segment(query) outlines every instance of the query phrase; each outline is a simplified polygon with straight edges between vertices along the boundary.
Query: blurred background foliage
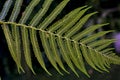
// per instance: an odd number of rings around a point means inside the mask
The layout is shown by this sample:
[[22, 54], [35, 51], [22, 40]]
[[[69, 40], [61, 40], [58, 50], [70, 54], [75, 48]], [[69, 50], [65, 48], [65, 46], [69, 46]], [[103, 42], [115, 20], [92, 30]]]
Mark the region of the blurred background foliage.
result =
[[[66, 69], [71, 73], [69, 74], [64, 74], [64, 76], [62, 76], [56, 71], [52, 67], [48, 61], [45, 55], [44, 56], [44, 57], [47, 67], [49, 70], [53, 75], [54, 76], [50, 76], [43, 71], [40, 67], [35, 58], [34, 55], [32, 55], [33, 59], [33, 67], [35, 70], [37, 74], [38, 75], [32, 75], [32, 74], [28, 68], [26, 68], [27, 73], [18, 74], [16, 66], [9, 53], [5, 38], [4, 37], [1, 27], [0, 28], [0, 76], [2, 80], [120, 80], [120, 66], [115, 65], [111, 65], [110, 73], [99, 73], [94, 70], [86, 64], [87, 68], [88, 68], [88, 72], [91, 76], [91, 78], [88, 78], [79, 71], [78, 72], [80, 75], [79, 79], [74, 73], [72, 73], [71, 71], [66, 65]], [[57, 18], [56, 20], [58, 20], [66, 14], [72, 10], [78, 7], [86, 5], [91, 6], [92, 6], [92, 9], [89, 10], [88, 13], [96, 11], [100, 12], [99, 13], [95, 15], [86, 23], [85, 27], [87, 27], [87, 25], [102, 23], [110, 23], [107, 27], [99, 29], [98, 31], [109, 30], [115, 30], [114, 32], [103, 37], [104, 38], [116, 38], [114, 36], [120, 33], [120, 0], [70, 0], [70, 1], [63, 11], [61, 13]], [[47, 13], [46, 16], [50, 13], [53, 8], [63, 0], [54, 0], [52, 5], [50, 9]], [[28, 5], [31, 0], [24, 0], [23, 4], [22, 5], [22, 6], [21, 15], [23, 10], [24, 12], [25, 7]], [[6, 0], [0, 0], [0, 12], [2, 9], [3, 5], [5, 1]], [[39, 6], [37, 6], [33, 12], [33, 14], [37, 12], [39, 7], [42, 7], [40, 2]], [[112, 46], [119, 49], [120, 47], [120, 46], [115, 46], [114, 44], [110, 46]], [[116, 54], [119, 55], [120, 55], [120, 52], [115, 50]], [[120, 42], [120, 39], [118, 39], [118, 42]], [[33, 17], [31, 14], [31, 18]], [[14, 1], [16, 0], [12, 0]], [[41, 0], [43, 1], [45, 0]]]

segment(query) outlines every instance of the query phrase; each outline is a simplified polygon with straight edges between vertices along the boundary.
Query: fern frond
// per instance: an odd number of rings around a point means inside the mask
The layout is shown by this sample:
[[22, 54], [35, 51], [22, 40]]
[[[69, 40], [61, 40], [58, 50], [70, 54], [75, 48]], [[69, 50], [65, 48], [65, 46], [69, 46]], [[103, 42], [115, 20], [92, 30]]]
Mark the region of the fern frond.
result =
[[113, 32], [111, 31], [101, 31], [103, 32], [98, 32], [98, 33], [91, 35], [93, 36], [88, 36], [88, 37], [80, 40], [82, 43], [87, 44], [97, 39], [97, 38], [102, 36], [108, 33]]
[[56, 18], [59, 13], [60, 15], [60, 13], [70, 0], [63, 0], [51, 13], [48, 17], [46, 17], [44, 21], [38, 26], [40, 29], [44, 29]]
[[59, 35], [63, 35], [64, 33], [65, 32], [75, 24], [83, 15], [90, 7], [87, 8], [81, 11], [73, 17], [72, 18], [69, 22], [63, 25], [57, 32]]
[[44, 61], [42, 55], [42, 53], [39, 46], [36, 34], [36, 31], [33, 29], [29, 31], [32, 33], [30, 33], [31, 35], [30, 34], [31, 43], [33, 47], [33, 49], [35, 56], [42, 67], [50, 76], [52, 74], [46, 69]]
[[48, 27], [48, 29], [50, 32], [54, 32], [62, 26], [64, 25], [62, 24], [66, 24], [71, 21], [68, 20], [70, 20], [76, 15], [77, 15], [80, 10], [86, 7], [87, 6], [83, 6], [83, 7], [78, 8], [72, 11], [66, 15], [60, 20], [54, 23], [52, 26]]
[[59, 50], [57, 48], [57, 43], [55, 39], [56, 39], [54, 35], [50, 35], [49, 41], [50, 43], [50, 47], [52, 47], [52, 52], [53, 50], [52, 54], [53, 52], [53, 58], [54, 56], [55, 60], [58, 64], [65, 72], [69, 73], [69, 72], [65, 70], [67, 69], [65, 69], [61, 59], [61, 55], [59, 54]]
[[10, 17], [9, 21], [14, 22], [16, 21], [18, 14], [19, 16], [20, 11], [23, 1], [24, 0], [16, 0], [14, 8]]
[[36, 26], [45, 14], [48, 10], [53, 0], [45, 0], [43, 5], [41, 9], [39, 11], [34, 17], [29, 24], [29, 25], [34, 26]]
[[108, 25], [108, 23], [104, 24], [100, 24], [88, 26], [85, 30], [83, 27], [90, 17], [97, 13], [98, 12], [96, 12], [85, 14], [91, 7], [84, 6], [76, 9], [67, 14], [61, 19], [57, 21], [54, 23], [52, 23], [60, 12], [62, 11], [69, 1], [70, 0], [63, 0], [45, 19], [43, 18], [48, 10], [53, 0], [44, 0], [43, 5], [34, 16], [27, 24], [27, 22], [31, 14], [34, 9], [38, 4], [41, 0], [32, 0], [26, 8], [23, 14], [18, 23], [15, 23], [17, 17], [20, 12], [22, 1], [20, 0], [16, 0], [15, 5], [12, 12], [10, 17], [9, 20], [3, 21], [5, 18], [9, 10], [12, 3], [11, 0], [7, 0], [0, 14], [0, 24], [4, 32], [8, 45], [11, 55], [17, 66], [19, 72], [24, 70], [21, 65], [21, 54], [23, 49], [25, 60], [28, 66], [34, 74], [36, 74], [35, 73], [32, 67], [31, 50], [30, 50], [32, 46], [33, 52], [33, 53], [41, 66], [50, 76], [51, 74], [47, 69], [42, 55], [43, 55], [39, 45], [38, 39], [40, 38], [42, 43], [42, 47], [44, 48], [45, 54], [52, 65], [62, 76], [63, 74], [59, 68], [60, 68], [67, 73], [69, 73], [65, 68], [63, 61], [67, 64], [70, 69], [78, 76], [80, 76], [79, 75], [76, 70], [77, 67], [78, 69], [89, 77], [89, 75], [85, 66], [86, 61], [93, 69], [94, 69], [100, 72], [106, 71], [109, 72], [107, 68], [110, 68], [110, 64], [120, 64], [120, 57], [119, 57], [112, 52], [113, 48], [109, 48], [108, 46], [115, 41], [113, 40], [115, 39], [102, 39], [101, 36], [103, 36], [108, 33], [113, 31], [104, 31], [96, 33], [95, 30], [102, 27], [103, 26]]
[[[24, 46], [23, 50], [24, 48], [25, 59], [27, 64], [30, 68], [34, 74], [35, 74], [35, 73], [32, 67], [31, 55], [30, 50], [30, 45], [29, 41], [30, 43], [28, 35], [28, 30], [24, 28], [26, 27], [21, 27], [22, 34], [23, 48]], [[26, 23], [26, 22], [28, 19], [34, 8], [40, 1], [41, 0], [32, 0], [23, 13], [23, 14], [19, 22], [19, 23], [23, 24]]]
[[[6, 24], [2, 24], [4, 25], [1, 25], [5, 35], [8, 45], [9, 50], [10, 50], [11, 55], [17, 66], [19, 74], [22, 69], [23, 73], [24, 71], [21, 65], [20, 60], [20, 56], [19, 56], [16, 54], [17, 52], [16, 53], [17, 49], [15, 50], [16, 47], [12, 38], [12, 36], [7, 25]], [[18, 46], [19, 46], [19, 45], [18, 44]], [[18, 59], [18, 57], [19, 57], [19, 58]]]
[[109, 24], [96, 24], [98, 25], [93, 25], [89, 27], [85, 30], [79, 33], [72, 37], [75, 41], [77, 41], [86, 36], [86, 34], [87, 34], [94, 31], [99, 28], [103, 26], [107, 25]]
[[34, 8], [40, 1], [41, 0], [32, 0], [29, 5], [28, 5], [23, 13], [21, 18], [19, 22], [19, 23], [23, 24], [26, 23], [27, 20], [32, 12]]
[[43, 44], [43, 48], [45, 49], [46, 55], [53, 66], [59, 73], [63, 75], [60, 71], [58, 67], [57, 66], [55, 59], [54, 61], [54, 56], [51, 50], [50, 51], [50, 47], [47, 37], [47, 33], [46, 35], [43, 31], [42, 34], [40, 31], [41, 40]]
[[66, 53], [68, 53], [66, 49], [67, 48], [63, 46], [65, 45], [63, 42], [62, 38], [58, 37], [58, 41], [57, 39], [59, 47], [61, 52], [61, 54], [63, 58], [67, 64], [78, 77], [78, 73], [76, 72], [74, 67], [70, 59], [68, 54]]
[[7, 0], [4, 5], [2, 10], [0, 14], [0, 20], [4, 20], [9, 10], [11, 5], [12, 5], [12, 0]]
[[[84, 16], [84, 17], [80, 19], [78, 23], [73, 27], [75, 28], [72, 28], [68, 31], [67, 32], [65, 36], [68, 37], [70, 37], [74, 34], [79, 30], [82, 28], [82, 27], [92, 15], [96, 14], [98, 12], [93, 12], [95, 13], [91, 13]], [[84, 9], [83, 11], [85, 11]]]
[[[39, 44], [37, 39], [36, 32], [33, 28], [31, 31], [30, 29], [30, 37], [33, 48], [33, 50], [38, 61], [44, 70], [50, 75], [52, 74], [46, 69], [44, 61], [42, 57], [42, 53], [39, 48]], [[34, 26], [36, 26], [39, 22], [43, 16], [44, 16], [48, 9], [48, 8], [52, 2], [54, 0], [46, 0], [43, 5], [43, 9], [40, 9], [39, 11], [34, 17], [31, 21], [29, 25]]]
[[[16, 48], [15, 51], [16, 53], [17, 51], [16, 55], [17, 57], [17, 61], [20, 65], [21, 63], [21, 47], [20, 49], [21, 46], [20, 35], [19, 31], [20, 32], [19, 28], [16, 27], [16, 25], [10, 25], [13, 26], [12, 31], [12, 36], [14, 40], [14, 43], [16, 44], [14, 44]], [[10, 16], [9, 21], [14, 22], [16, 21], [18, 15], [19, 15], [22, 4], [23, 0], [16, 0], [14, 8], [12, 12], [12, 15]], [[19, 72], [20, 74], [20, 69]], [[9, 30], [9, 29], [8, 28], [8, 30]]]

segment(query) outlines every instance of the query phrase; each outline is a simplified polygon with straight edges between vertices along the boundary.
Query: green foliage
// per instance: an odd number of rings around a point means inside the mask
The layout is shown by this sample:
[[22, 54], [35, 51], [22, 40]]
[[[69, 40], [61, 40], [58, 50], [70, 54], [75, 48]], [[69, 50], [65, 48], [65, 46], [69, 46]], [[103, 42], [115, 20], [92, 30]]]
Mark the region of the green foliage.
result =
[[[0, 23], [5, 35], [10, 52], [12, 57], [16, 64], [18, 68], [18, 70], [19, 74], [22, 70], [24, 73], [24, 70], [21, 64], [21, 57], [24, 57], [20, 54], [23, 52], [24, 54], [25, 60], [28, 66], [35, 75], [34, 69], [33, 71], [32, 65], [31, 54], [34, 54], [37, 60], [40, 64], [43, 69], [50, 75], [52, 74], [47, 70], [45, 63], [43, 59], [38, 40], [40, 37], [42, 44], [43, 49], [44, 47], [45, 54], [54, 68], [62, 75], [64, 75], [63, 74], [59, 68], [60, 68], [67, 73], [69, 73], [65, 68], [63, 61], [67, 62], [66, 63], [74, 73], [78, 76], [80, 76], [79, 75], [75, 69], [76, 66], [80, 71], [81, 71], [88, 76], [90, 76], [89, 75], [85, 66], [85, 61], [93, 68], [98, 71], [100, 72], [107, 71], [108, 73], [108, 68], [110, 68], [110, 64], [120, 64], [120, 57], [119, 57], [112, 52], [113, 48], [109, 48], [108, 46], [115, 41], [112, 39], [101, 39], [101, 35], [102, 36], [112, 31], [104, 31], [96, 33], [95, 32], [97, 29], [109, 24], [102, 24], [92, 25], [85, 29], [83, 28], [85, 24], [91, 16], [97, 13], [98, 12], [89, 13], [85, 15], [85, 14], [91, 7], [84, 6], [76, 9], [67, 14], [61, 19], [53, 23], [55, 19], [60, 13], [62, 11], [69, 1], [70, 0], [63, 0], [46, 18], [45, 16], [53, 0], [44, 0], [44, 2], [42, 6], [39, 10], [29, 22], [30, 23], [26, 24], [35, 7], [37, 6], [40, 1], [41, 0], [32, 0], [26, 8], [17, 24], [16, 20], [20, 12], [21, 7], [23, 0], [16, 0], [15, 3], [13, 10], [10, 17], [8, 21], [5, 21], [5, 18], [7, 14], [8, 16], [8, 12], [12, 3], [12, 0], [7, 0], [0, 14]], [[34, 52], [35, 53], [31, 53], [31, 46], [32, 44], [32, 48]]]

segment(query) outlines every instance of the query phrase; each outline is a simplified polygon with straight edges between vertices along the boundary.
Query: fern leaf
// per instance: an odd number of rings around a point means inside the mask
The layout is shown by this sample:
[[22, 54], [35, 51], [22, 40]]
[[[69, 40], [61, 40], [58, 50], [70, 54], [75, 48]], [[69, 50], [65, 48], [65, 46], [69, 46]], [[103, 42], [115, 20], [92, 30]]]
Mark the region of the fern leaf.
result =
[[61, 35], [74, 25], [82, 16], [89, 8], [92, 8], [90, 7], [87, 8], [81, 11], [72, 18], [69, 22], [64, 25], [62, 25], [64, 26], [60, 28], [57, 32], [57, 34]]
[[59, 51], [57, 48], [57, 45], [55, 36], [51, 35], [50, 36], [49, 41], [51, 48], [52, 46], [52, 52], [53, 50], [54, 57], [56, 61], [63, 70], [67, 73], [69, 73], [69, 72], [65, 70], [67, 69], [65, 69], [60, 56]]
[[[30, 42], [28, 38], [28, 30], [23, 27], [21, 27], [22, 35], [23, 46], [24, 45], [23, 47], [25, 56], [25, 59], [27, 64], [30, 68], [34, 74], [35, 74], [35, 73], [32, 67], [32, 64], [30, 50], [30, 43], [28, 42]], [[19, 22], [20, 23], [22, 24], [26, 23], [26, 22], [34, 8], [40, 1], [41, 0], [32, 0], [30, 4], [28, 6], [24, 12], [22, 17]]]
[[29, 25], [34, 26], [36, 26], [39, 22], [41, 19], [45, 14], [49, 8], [53, 0], [45, 0], [43, 5], [41, 9], [39, 11], [34, 17], [31, 21]]
[[51, 32], [54, 32], [62, 26], [64, 25], [62, 24], [67, 24], [69, 21], [70, 20], [76, 15], [77, 15], [78, 12], [82, 9], [86, 7], [87, 6], [83, 6], [83, 7], [78, 8], [72, 11], [66, 15], [60, 20], [56, 22], [51, 26], [47, 29]]
[[26, 22], [34, 8], [40, 1], [41, 0], [32, 0], [28, 6], [27, 7], [25, 11], [24, 11], [22, 16], [19, 22], [20, 23], [25, 24], [23, 23], [27, 23]]
[[0, 20], [4, 20], [9, 10], [11, 5], [12, 5], [12, 0], [7, 0], [4, 5], [2, 10], [0, 14]]
[[35, 74], [35, 73], [32, 67], [32, 64], [30, 50], [30, 46], [28, 36], [28, 31], [29, 30], [25, 29], [25, 27], [22, 27], [21, 29], [22, 33], [22, 37], [23, 47], [24, 53], [25, 57], [24, 55], [25, 59], [25, 60], [27, 64], [34, 74]]
[[14, 29], [14, 33], [11, 35], [14, 35], [14, 41], [15, 45], [14, 43], [15, 48], [16, 49], [14, 49], [16, 53], [17, 61], [20, 65], [21, 63], [21, 46], [20, 37], [19, 28], [15, 27], [17, 26], [15, 24], [13, 28]]
[[[35, 55], [40, 64], [45, 71], [50, 75], [52, 74], [46, 69], [45, 64], [42, 57], [42, 54], [39, 48], [39, 44], [36, 36], [36, 32], [33, 28], [32, 31], [30, 28], [30, 37], [33, 49]], [[31, 21], [29, 25], [34, 26], [36, 26], [38, 23], [40, 19], [41, 21], [41, 19], [47, 11], [47, 9], [50, 5], [52, 1], [52, 0], [47, 1], [49, 0], [45, 0], [44, 4], [43, 5], [43, 9], [40, 9], [39, 11], [34, 17]]]
[[[16, 55], [15, 47], [14, 42], [13, 40], [10, 32], [8, 26], [5, 25], [7, 24], [3, 24], [2, 28], [4, 32], [6, 40], [7, 40], [9, 50], [10, 50], [11, 55], [17, 66], [19, 74], [22, 69], [23, 73], [24, 71], [21, 65], [20, 61], [18, 57], [18, 55]], [[19, 57], [20, 57], [20, 56], [19, 55]]]
[[100, 46], [95, 49], [98, 51], [100, 51], [108, 46], [112, 43], [114, 42], [108, 42], [106, 43], [105, 44]]
[[23, 0], [16, 0], [14, 8], [10, 17], [9, 21], [14, 22], [16, 21], [17, 17], [20, 12], [20, 11], [22, 4]]
[[[12, 40], [12, 36], [9, 30], [8, 25], [5, 25], [4, 23], [3, 30], [6, 38], [10, 38], [7, 40], [7, 42], [9, 46], [8, 46], [12, 56], [14, 60], [17, 65], [19, 74], [21, 69], [24, 73], [24, 71], [21, 65], [20, 60], [20, 56], [18, 48], [17, 48], [15, 52], [15, 50], [14, 46], [15, 48], [15, 44], [12, 43], [14, 43], [13, 38]], [[7, 0], [4, 5], [2, 10], [0, 14], [0, 18], [1, 20], [5, 19], [6, 16], [9, 10], [11, 5], [12, 5], [12, 0]], [[16, 51], [18, 51], [18, 52], [16, 55]], [[17, 33], [16, 35], [18, 35]], [[15, 42], [18, 43], [16, 41]], [[14, 28], [15, 28], [15, 27], [14, 26]], [[13, 28], [12, 27], [12, 29], [13, 29]], [[16, 37], [16, 39], [17, 39], [17, 38]], [[18, 41], [19, 43], [19, 40]], [[17, 45], [18, 45], [19, 44], [17, 44]]]
[[[75, 28], [72, 28], [68, 31], [67, 32], [65, 36], [68, 37], [69, 37], [73, 36], [76, 32], [82, 28], [82, 27], [91, 16], [97, 13], [98, 12], [93, 12], [95, 13], [88, 14], [79, 20], [79, 22], [73, 27]], [[87, 10], [82, 10], [84, 11], [88, 10], [86, 9]], [[89, 9], [89, 8], [88, 7], [88, 9]], [[68, 35], [68, 33], [69, 33], [69, 34]]]
[[[21, 63], [21, 47], [20, 49], [21, 45], [20, 36], [19, 30], [20, 32], [19, 28], [16, 27], [16, 25], [10, 25], [13, 27], [12, 30], [12, 36], [14, 40], [16, 49], [15, 50], [17, 58], [17, 61], [20, 65]], [[18, 15], [20, 11], [23, 0], [16, 0], [14, 8], [11, 15], [9, 19], [9, 21], [13, 22], [16, 21]], [[19, 70], [19, 72], [20, 72], [20, 71]]]
[[89, 74], [88, 74], [86, 69], [85, 66], [84, 62], [81, 51], [80, 50], [79, 44], [76, 44], [74, 41], [73, 46], [73, 47], [76, 53], [79, 64], [81, 68], [80, 67], [80, 71], [81, 71], [89, 77]]
[[58, 43], [61, 53], [62, 56], [65, 61], [72, 70], [77, 76], [79, 76], [77, 72], [76, 72], [74, 67], [70, 59], [68, 54], [65, 53], [67, 53], [66, 48], [65, 46], [64, 48], [64, 44], [63, 41], [59, 36], [58, 39]]
[[63, 75], [60, 71], [54, 59], [53, 54], [50, 49], [49, 43], [47, 37], [47, 33], [46, 35], [44, 32], [40, 33], [41, 39], [41, 40], [43, 44], [44, 50], [45, 48], [46, 55], [53, 66], [61, 75]]
[[[69, 53], [71, 59], [74, 63], [76, 67], [80, 70], [84, 72], [82, 69], [83, 67], [82, 68], [78, 60], [78, 55], [74, 52], [74, 48], [71, 46], [73, 46], [71, 42], [72, 41], [67, 40], [66, 43], [66, 47], [69, 49], [67, 49]], [[89, 77], [88, 73], [86, 71], [85, 74]]]
[[89, 43], [88, 46], [92, 47], [93, 48], [97, 46], [99, 46], [105, 44], [107, 42], [114, 42], [116, 40], [112, 39], [110, 40], [108, 39], [104, 39], [106, 40], [101, 40], [94, 42]]
[[46, 19], [45, 17], [45, 19], [39, 26], [40, 29], [45, 29], [57, 16], [63, 9], [67, 4], [69, 1], [70, 0], [63, 0], [51, 13]]
[[88, 37], [81, 40], [80, 39], [81, 43], [87, 44], [93, 41], [94, 40], [98, 39], [97, 38], [102, 36], [106, 34], [112, 32], [110, 31], [101, 31], [103, 32], [98, 32], [98, 33], [91, 35], [93, 36], [88, 36]]
[[102, 53], [106, 53], [110, 51], [114, 50], [114, 48], [109, 48], [104, 50], [103, 49]]
[[88, 50], [87, 50], [86, 46], [82, 45], [80, 47], [84, 57], [88, 64], [95, 69], [95, 70], [100, 71], [94, 64], [89, 56]]
[[[100, 55], [93, 50], [91, 49], [89, 49], [89, 54], [93, 63], [94, 65], [95, 63], [95, 65], [99, 70], [100, 68], [99, 72], [101, 72], [106, 71], [106, 69], [105, 71], [102, 65], [103, 64], [101, 60]], [[98, 58], [97, 60], [96, 62], [96, 58]], [[94, 53], [94, 54], [93, 55], [93, 53]], [[107, 71], [108, 71], [108, 70], [107, 69]]]
[[36, 32], [34, 29], [30, 30], [31, 34], [31, 36], [30, 37], [32, 45], [35, 56], [42, 67], [49, 75], [52, 75], [46, 68], [42, 55], [42, 52], [40, 51], [40, 47], [39, 47], [37, 38], [36, 33]]
[[75, 41], [77, 41], [84, 37], [85, 36], [87, 35], [84, 35], [94, 31], [95, 30], [103, 26], [107, 25], [109, 24], [99, 24], [97, 25], [93, 25], [88, 28], [85, 30], [72, 37]]
[[[8, 12], [12, 3], [12, 0], [7, 0], [0, 14], [0, 23], [5, 35], [10, 53], [18, 68], [19, 73], [21, 70], [24, 71], [21, 65], [21, 54], [23, 49], [25, 60], [28, 66], [34, 74], [36, 74], [35, 73], [32, 66], [31, 50], [29, 49], [32, 47], [34, 52], [33, 53], [41, 66], [49, 75], [53, 75], [47, 70], [44, 60], [42, 56], [42, 53], [39, 46], [38, 38], [41, 38], [42, 46], [44, 48], [45, 54], [52, 65], [62, 76], [63, 74], [59, 68], [60, 68], [67, 73], [69, 73], [65, 68], [63, 61], [67, 64], [70, 69], [78, 76], [80, 75], [76, 72], [76, 68], [77, 68], [89, 77], [90, 77], [85, 66], [85, 61], [94, 69], [100, 72], [106, 71], [109, 72], [107, 68], [110, 68], [110, 64], [120, 64], [120, 57], [119, 57], [112, 52], [112, 48], [108, 48], [109, 45], [114, 42], [114, 39], [101, 39], [101, 35], [102, 36], [112, 31], [104, 31], [96, 33], [94, 31], [108, 24], [100, 24], [89, 26], [88, 28], [84, 29], [82, 28], [90, 17], [98, 12], [88, 13], [90, 14], [85, 14], [91, 7], [84, 6], [76, 9], [72, 11], [59, 20], [54, 23], [52, 23], [60, 12], [62, 11], [69, 1], [70, 0], [63, 0], [43, 21], [41, 20], [45, 15], [49, 8], [52, 3], [53, 0], [46, 0], [44, 1], [42, 6], [34, 16], [33, 19], [32, 18], [28, 24], [27, 22], [31, 14], [34, 9], [38, 4], [41, 0], [32, 0], [26, 8], [23, 14], [18, 23], [15, 23], [16, 20], [21, 8], [22, 2], [21, 0], [16, 0], [14, 8], [10, 17], [9, 20], [3, 21], [5, 19]], [[40, 35], [40, 37], [37, 37], [37, 35]]]

